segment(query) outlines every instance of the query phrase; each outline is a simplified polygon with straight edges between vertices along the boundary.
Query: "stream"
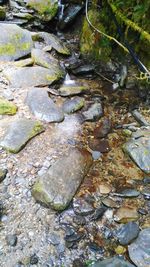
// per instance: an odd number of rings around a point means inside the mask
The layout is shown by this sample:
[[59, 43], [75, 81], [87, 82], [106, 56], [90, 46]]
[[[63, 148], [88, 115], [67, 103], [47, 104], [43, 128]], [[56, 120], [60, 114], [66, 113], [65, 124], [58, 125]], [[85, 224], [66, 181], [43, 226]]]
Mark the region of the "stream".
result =
[[[13, 1], [8, 4], [0, 2], [0, 12], [4, 7], [6, 14], [0, 22], [1, 35], [0, 40], [0, 267], [89, 267], [150, 267], [150, 146], [150, 114], [149, 105], [146, 100], [147, 91], [141, 91], [131, 86], [135, 68], [132, 64], [127, 68], [124, 62], [112, 59], [109, 63], [95, 62], [80, 54], [80, 41], [81, 23], [84, 16], [84, 7], [80, 1], [58, 1], [58, 11], [52, 20], [45, 21], [45, 17], [34, 6], [31, 0], [25, 1]], [[119, 87], [119, 80], [123, 86]]]

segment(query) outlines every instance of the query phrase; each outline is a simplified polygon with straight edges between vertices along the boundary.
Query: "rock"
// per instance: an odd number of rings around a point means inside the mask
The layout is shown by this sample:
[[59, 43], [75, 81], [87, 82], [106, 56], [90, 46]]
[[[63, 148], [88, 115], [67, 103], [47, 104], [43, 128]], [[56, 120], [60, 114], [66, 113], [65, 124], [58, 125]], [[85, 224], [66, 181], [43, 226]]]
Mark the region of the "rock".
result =
[[118, 193], [115, 193], [115, 195], [122, 197], [132, 198], [133, 197], [138, 197], [140, 194], [140, 192], [134, 189], [126, 189]]
[[125, 253], [126, 252], [126, 248], [122, 246], [121, 247], [120, 245], [116, 247], [115, 250], [116, 254], [121, 255]]
[[106, 259], [102, 261], [100, 261], [100, 260], [96, 262], [94, 264], [88, 265], [91, 267], [133, 267], [135, 266], [129, 263], [129, 262], [119, 258], [120, 257], [114, 257], [112, 258]]
[[63, 156], [59, 159], [51, 166], [46, 174], [39, 178], [33, 187], [32, 194], [36, 200], [47, 206], [57, 210], [64, 210], [68, 204], [69, 204], [76, 192], [84, 177], [87, 173], [92, 163], [92, 159], [90, 153], [85, 150], [80, 150], [75, 148], [69, 150], [67, 155]]
[[25, 87], [40, 86], [49, 85], [56, 81], [60, 79], [64, 76], [64, 72], [60, 71], [59, 67], [58, 69], [51, 67], [51, 69], [44, 68], [39, 66], [35, 66], [33, 67], [28, 67], [12, 69], [8, 69], [3, 71], [3, 73], [6, 78], [10, 83], [11, 86], [16, 87]]
[[12, 115], [16, 114], [17, 110], [18, 109], [16, 105], [9, 101], [3, 98], [0, 98], [0, 115]]
[[40, 32], [32, 34], [32, 39], [35, 41], [39, 40], [40, 42], [41, 38], [43, 40], [45, 45], [47, 46], [51, 46], [54, 49], [59, 53], [65, 55], [70, 55], [70, 51], [69, 50], [62, 42], [58, 37], [53, 34], [52, 34], [45, 32]]
[[88, 109], [89, 110], [85, 111], [82, 113], [84, 118], [84, 121], [96, 121], [100, 119], [103, 115], [103, 109], [101, 103], [95, 102], [97, 103], [92, 104]]
[[114, 220], [119, 223], [126, 223], [132, 221], [137, 221], [139, 219], [139, 215], [136, 209], [137, 208], [131, 207], [121, 207], [115, 212], [114, 213]]
[[119, 207], [117, 203], [113, 200], [110, 198], [104, 198], [102, 201], [103, 204], [108, 207], [113, 208], [118, 208]]
[[3, 203], [0, 199], [0, 221], [3, 213], [4, 207], [3, 208]]
[[98, 127], [95, 128], [94, 133], [93, 133], [96, 138], [102, 138], [106, 137], [111, 130], [112, 124], [111, 126], [111, 122], [109, 118], [104, 118], [100, 123]]
[[84, 198], [76, 198], [78, 199], [74, 199], [73, 202], [73, 207], [75, 214], [85, 216], [89, 215], [95, 212], [93, 211], [95, 210], [91, 204], [87, 202]]
[[29, 140], [38, 134], [42, 132], [43, 132], [44, 129], [41, 123], [37, 121], [31, 120], [30, 120], [23, 118], [24, 119], [20, 119], [10, 122], [7, 126], [7, 128], [2, 139], [0, 143], [0, 146], [7, 151], [14, 153], [16, 153], [20, 151], [26, 144]]
[[0, 182], [2, 182], [5, 178], [8, 171], [7, 169], [0, 169]]
[[150, 185], [146, 185], [143, 189], [141, 193], [143, 194], [144, 198], [150, 200]]
[[84, 65], [80, 66], [74, 69], [72, 69], [72, 73], [75, 75], [84, 75], [89, 74], [94, 72], [95, 68], [93, 66], [89, 65]]
[[17, 242], [17, 236], [14, 234], [10, 234], [6, 236], [7, 245], [12, 246], [16, 246]]
[[56, 105], [53, 101], [53, 100], [49, 98], [47, 91], [42, 88], [32, 88], [32, 89], [28, 91], [28, 95], [27, 96], [26, 101], [33, 114], [34, 114], [37, 119], [43, 120], [49, 122], [60, 122], [64, 119], [64, 115], [61, 109], [58, 107]]
[[29, 7], [35, 10], [38, 14], [41, 20], [45, 22], [49, 21], [53, 18], [54, 18], [58, 10], [58, 1], [56, 0], [27, 0], [26, 3], [27, 3], [27, 7]]
[[33, 254], [30, 258], [30, 264], [33, 265], [38, 263], [38, 258], [36, 254]]
[[109, 143], [108, 140], [103, 139], [103, 140], [96, 139], [92, 139], [91, 141], [90, 139], [89, 146], [93, 151], [98, 151], [102, 153], [106, 153], [110, 151]]
[[17, 67], [21, 67], [32, 66], [34, 62], [32, 58], [26, 58], [28, 59], [24, 59], [14, 62], [14, 65]]
[[120, 244], [123, 245], [127, 245], [131, 243], [135, 238], [137, 238], [138, 235], [140, 230], [138, 224], [134, 222], [130, 222], [120, 227], [117, 231], [115, 235], [116, 235], [118, 239]]
[[57, 233], [53, 232], [54, 233], [50, 233], [47, 238], [48, 243], [52, 244], [56, 246], [57, 244], [58, 246], [60, 242], [60, 238]]
[[49, 69], [53, 68], [54, 70], [56, 67], [56, 73], [59, 69], [60, 72], [64, 72], [62, 68], [61, 69], [58, 61], [57, 59], [56, 59], [51, 55], [47, 52], [45, 52], [40, 49], [32, 49], [31, 54], [31, 56], [35, 64], [36, 64]]
[[128, 247], [129, 255], [134, 264], [138, 267], [149, 267], [150, 265], [150, 228], [148, 228], [141, 231], [138, 238]]
[[85, 102], [84, 98], [76, 97], [70, 100], [68, 100], [63, 103], [63, 107], [62, 107], [64, 112], [69, 114], [72, 113], [73, 113], [79, 110], [84, 106]]
[[82, 6], [78, 5], [72, 5], [68, 6], [68, 8], [64, 10], [64, 12], [63, 16], [60, 20], [58, 24], [59, 28], [59, 29], [63, 30], [64, 29], [74, 21], [74, 20], [80, 12], [82, 8]]
[[97, 160], [102, 157], [102, 153], [98, 151], [92, 151], [92, 156], [94, 160]]
[[13, 16], [19, 18], [28, 20], [32, 20], [34, 17], [34, 16], [26, 12], [27, 13], [17, 12], [19, 13], [14, 13]]
[[112, 190], [112, 186], [106, 182], [100, 182], [97, 188], [97, 191], [101, 194], [109, 194]]
[[[133, 134], [133, 138], [130, 140], [125, 144], [124, 143], [123, 149], [135, 162], [139, 167], [142, 170], [146, 173], [150, 173], [150, 132], [147, 128], [147, 130], [141, 132], [141, 131], [137, 131], [135, 137]], [[139, 136], [138, 137], [138, 132], [139, 132]]]
[[33, 44], [30, 32], [21, 28], [18, 26], [14, 24], [5, 24], [1, 23], [0, 26], [1, 37], [0, 42], [0, 61], [12, 61], [30, 54]]
[[82, 94], [87, 91], [87, 87], [83, 86], [73, 85], [64, 85], [58, 90], [60, 95], [63, 96], [71, 96], [75, 95]]
[[101, 205], [101, 206], [97, 208], [90, 218], [90, 220], [97, 220], [101, 218], [104, 214], [107, 209], [104, 205]]
[[6, 15], [6, 11], [5, 7], [1, 7], [0, 5], [0, 21], [5, 20]]

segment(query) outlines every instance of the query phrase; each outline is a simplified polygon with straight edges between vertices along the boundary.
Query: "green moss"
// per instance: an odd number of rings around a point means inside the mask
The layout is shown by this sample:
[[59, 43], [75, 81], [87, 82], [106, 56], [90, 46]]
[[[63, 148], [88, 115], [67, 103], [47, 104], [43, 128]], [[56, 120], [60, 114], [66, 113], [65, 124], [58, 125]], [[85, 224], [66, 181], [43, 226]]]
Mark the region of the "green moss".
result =
[[8, 101], [4, 99], [0, 98], [0, 115], [12, 115], [16, 114], [17, 110], [17, 106], [9, 101]]
[[55, 2], [50, 0], [44, 0], [39, 1], [31, 0], [28, 2], [28, 6], [36, 10], [37, 11], [44, 21], [48, 21], [52, 19], [56, 14], [58, 10], [58, 3], [56, 0]]
[[0, 55], [10, 55], [8, 56], [14, 55], [16, 51], [16, 47], [11, 43], [6, 44], [0, 45]]
[[41, 122], [37, 121], [34, 125], [33, 129], [30, 134], [29, 136], [29, 140], [30, 139], [40, 133], [44, 131], [43, 124], [42, 126]]
[[6, 8], [5, 7], [1, 7], [0, 5], [0, 20], [4, 20], [6, 16]]
[[48, 207], [50, 207], [50, 199], [49, 199], [47, 194], [44, 188], [43, 187], [43, 183], [41, 181], [37, 181], [34, 185], [32, 191], [32, 196], [39, 202], [43, 204]]

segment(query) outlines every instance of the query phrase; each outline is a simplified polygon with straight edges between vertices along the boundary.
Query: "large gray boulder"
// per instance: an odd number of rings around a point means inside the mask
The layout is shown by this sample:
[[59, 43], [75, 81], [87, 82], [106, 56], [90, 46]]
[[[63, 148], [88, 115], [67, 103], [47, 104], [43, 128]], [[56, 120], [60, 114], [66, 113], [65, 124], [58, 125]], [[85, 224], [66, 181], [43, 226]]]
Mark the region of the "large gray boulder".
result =
[[12, 61], [30, 54], [33, 44], [30, 32], [21, 28], [18, 26], [14, 24], [8, 24], [0, 23], [0, 61]]
[[26, 67], [20, 68], [22, 67], [14, 68], [10, 68], [3, 71], [3, 73], [6, 78], [10, 83], [11, 86], [14, 87], [23, 87], [42, 86], [49, 85], [56, 81], [60, 79], [64, 76], [64, 72], [58, 67], [58, 68], [52, 66], [51, 69], [44, 68], [40, 66], [34, 66], [32, 67]]
[[13, 153], [17, 153], [25, 146], [27, 142], [35, 136], [43, 131], [44, 131], [44, 129], [41, 123], [37, 121], [36, 121], [23, 118], [15, 121], [10, 122], [5, 128], [4, 134], [1, 139], [0, 142], [0, 146], [7, 151]]
[[36, 117], [38, 119], [43, 120], [49, 122], [60, 122], [64, 119], [64, 115], [62, 111], [53, 101], [48, 95], [47, 91], [42, 88], [31, 88], [33, 89], [29, 90], [26, 100], [27, 103], [32, 112]]
[[92, 158], [90, 153], [86, 150], [80, 150], [76, 148], [71, 148], [66, 155], [64, 155], [59, 159], [48, 169], [47, 173], [40, 177], [33, 187], [32, 194], [37, 201], [48, 207], [51, 207], [56, 210], [64, 210], [68, 205], [72, 199], [81, 183], [83, 179], [87, 173], [92, 163]]

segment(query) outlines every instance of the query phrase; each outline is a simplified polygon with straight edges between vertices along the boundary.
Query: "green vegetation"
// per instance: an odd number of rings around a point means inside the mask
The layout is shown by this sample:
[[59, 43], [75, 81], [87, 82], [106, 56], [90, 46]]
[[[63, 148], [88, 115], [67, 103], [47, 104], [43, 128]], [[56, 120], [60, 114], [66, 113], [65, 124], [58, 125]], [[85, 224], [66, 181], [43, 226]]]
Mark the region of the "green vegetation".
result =
[[17, 106], [11, 102], [2, 98], [0, 98], [0, 115], [12, 115], [16, 114], [17, 110]]

